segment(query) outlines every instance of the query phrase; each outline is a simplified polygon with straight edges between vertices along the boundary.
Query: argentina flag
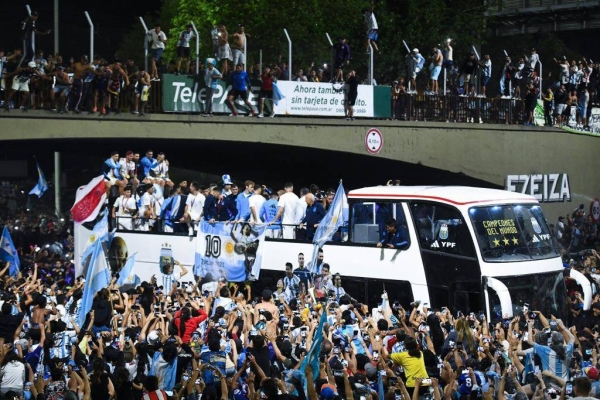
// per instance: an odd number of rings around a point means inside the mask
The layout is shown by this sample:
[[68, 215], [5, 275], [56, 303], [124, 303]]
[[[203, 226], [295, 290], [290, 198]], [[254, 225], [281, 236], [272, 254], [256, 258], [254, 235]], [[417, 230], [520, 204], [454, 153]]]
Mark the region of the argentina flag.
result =
[[31, 195], [37, 195], [39, 199], [48, 188], [48, 184], [39, 164], [40, 163], [36, 161], [37, 168], [39, 179], [38, 177], [38, 182], [34, 188], [28, 193]]
[[102, 288], [107, 288], [110, 283], [110, 274], [105, 253], [104, 253], [101, 241], [94, 241], [93, 250], [86, 276], [86, 285], [81, 302], [81, 306], [77, 320], [78, 326], [84, 326], [87, 313], [91, 310], [94, 296], [95, 293], [99, 292]]
[[333, 236], [344, 224], [347, 219], [347, 215], [348, 203], [346, 194], [341, 181], [333, 199], [330, 207], [325, 216], [319, 224], [313, 239], [314, 246], [312, 260], [310, 264], [312, 273], [319, 273], [319, 271], [315, 271], [318, 249], [322, 247], [326, 242], [331, 240]]
[[20, 260], [18, 254], [11, 237], [9, 231], [5, 225], [2, 235], [0, 239], [0, 260], [6, 261], [10, 263], [9, 273], [11, 277], [17, 276], [20, 269]]

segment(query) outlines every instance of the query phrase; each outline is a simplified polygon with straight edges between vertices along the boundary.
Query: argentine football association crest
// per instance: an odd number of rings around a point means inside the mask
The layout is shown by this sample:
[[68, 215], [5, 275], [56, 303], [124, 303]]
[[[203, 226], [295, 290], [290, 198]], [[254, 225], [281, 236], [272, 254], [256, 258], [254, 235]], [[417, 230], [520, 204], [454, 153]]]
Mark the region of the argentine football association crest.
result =
[[448, 225], [446, 224], [442, 224], [439, 234], [439, 239], [444, 240], [448, 239]]
[[531, 220], [532, 226], [534, 230], [537, 234], [541, 234], [542, 230], [540, 226], [535, 217], [531, 217]]

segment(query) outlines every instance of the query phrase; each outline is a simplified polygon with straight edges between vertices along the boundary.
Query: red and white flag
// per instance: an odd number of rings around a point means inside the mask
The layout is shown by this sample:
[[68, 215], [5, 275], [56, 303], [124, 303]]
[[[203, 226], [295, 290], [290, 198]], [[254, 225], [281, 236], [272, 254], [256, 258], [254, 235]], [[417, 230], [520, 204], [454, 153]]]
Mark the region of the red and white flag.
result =
[[77, 189], [75, 202], [71, 210], [72, 216], [75, 223], [82, 223], [94, 220], [97, 216], [106, 199], [106, 194], [104, 177], [102, 175], [95, 178], [85, 186], [80, 187]]

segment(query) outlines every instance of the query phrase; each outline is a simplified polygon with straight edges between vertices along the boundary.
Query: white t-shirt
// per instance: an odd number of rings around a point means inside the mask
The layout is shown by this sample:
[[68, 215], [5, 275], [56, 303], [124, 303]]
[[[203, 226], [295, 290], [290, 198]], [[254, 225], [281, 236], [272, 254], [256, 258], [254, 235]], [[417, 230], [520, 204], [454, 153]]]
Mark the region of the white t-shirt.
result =
[[[264, 197], [261, 195], [254, 194], [248, 199], [249, 203], [250, 213], [251, 211], [250, 218], [250, 222], [256, 223], [260, 223], [261, 221], [259, 216], [261, 208], [264, 202], [266, 201]], [[254, 210], [259, 220], [255, 220], [253, 215], [252, 212], [252, 208], [254, 208]]]
[[282, 224], [287, 225], [291, 225], [296, 224], [296, 206], [299, 199], [295, 193], [291, 192], [287, 192], [281, 196], [278, 202], [278, 207], [283, 207], [284, 210], [282, 220]]
[[119, 162], [121, 169], [121, 176], [125, 178], [126, 179], [133, 177], [135, 169], [135, 164], [133, 161], [129, 161], [128, 162], [126, 158], [121, 158]]
[[157, 34], [155, 30], [153, 29], [147, 32], [149, 39], [152, 43], [152, 49], [164, 49], [165, 47], [165, 43], [160, 40], [165, 40], [167, 39], [165, 34], [162, 30]]
[[155, 203], [155, 199], [153, 195], [148, 192], [145, 192], [142, 197], [141, 200], [143, 211], [150, 209], [150, 210], [154, 207]]
[[297, 201], [296, 206], [295, 216], [296, 218], [296, 224], [300, 224], [300, 222], [305, 218], [306, 214], [307, 205], [305, 196], [303, 196]]
[[152, 170], [153, 173], [156, 178], [167, 179], [168, 181], [168, 177], [169, 165], [165, 162], [167, 161], [162, 161], [154, 168]]
[[191, 194], [187, 197], [186, 206], [188, 207], [188, 211], [193, 220], [199, 219], [202, 214], [206, 198], [202, 193], [198, 193], [195, 197]]
[[564, 223], [562, 221], [558, 221], [556, 225], [556, 238], [560, 240], [563, 236], [564, 227]]
[[444, 48], [443, 52], [445, 60], [452, 61], [453, 59], [453, 48], [450, 46], [448, 46]]
[[184, 47], [189, 48], [190, 46], [190, 40], [195, 37], [195, 33], [193, 31], [187, 32], [187, 30], [185, 30], [181, 32], [180, 37], [177, 43], [177, 47]]
[[378, 26], [374, 13], [371, 12], [370, 15], [365, 16], [365, 21], [369, 30], [378, 30]]
[[529, 59], [530, 67], [533, 69], [535, 69], [536, 65], [539, 60], [539, 56], [536, 52], [535, 54], [531, 54], [530, 58]]
[[483, 75], [486, 77], [491, 77], [492, 68], [492, 64], [491, 60], [484, 60], [483, 65]]
[[127, 216], [132, 215], [124, 210], [127, 209], [135, 210], [136, 207], [135, 200], [133, 197], [126, 198], [124, 194], [117, 199], [113, 205], [114, 208], [117, 208], [116, 213], [116, 215], [121, 216]]

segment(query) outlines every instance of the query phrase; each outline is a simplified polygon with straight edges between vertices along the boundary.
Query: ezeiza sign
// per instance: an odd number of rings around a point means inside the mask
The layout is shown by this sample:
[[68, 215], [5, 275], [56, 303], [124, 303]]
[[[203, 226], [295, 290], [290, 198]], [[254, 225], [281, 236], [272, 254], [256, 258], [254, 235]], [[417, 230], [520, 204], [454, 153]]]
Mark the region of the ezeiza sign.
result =
[[[286, 81], [279, 81], [277, 85], [283, 97], [275, 107], [275, 113], [279, 115], [302, 116], [344, 116], [345, 98], [345, 91], [339, 86], [328, 83], [317, 83]], [[206, 86], [202, 76], [180, 76], [165, 74], [162, 80], [163, 87], [162, 102], [164, 112], [199, 113], [204, 112], [206, 103]], [[354, 109], [355, 117], [377, 117], [386, 118], [391, 116], [391, 90], [386, 86], [358, 85], [358, 96]], [[227, 94], [231, 88], [227, 82], [219, 80], [213, 95], [213, 113], [230, 113], [231, 111], [227, 105]], [[256, 110], [258, 105], [259, 81], [252, 81], [252, 93], [249, 93], [249, 100]], [[235, 105], [240, 114], [249, 114], [248, 109], [240, 100], [236, 100]], [[265, 111], [271, 113], [270, 102], [265, 102]]]
[[571, 201], [571, 193], [568, 174], [563, 173], [561, 174], [541, 174], [519, 175], [507, 175], [506, 180], [506, 185], [505, 189], [508, 191], [526, 194], [533, 196], [540, 202], [556, 202]]

